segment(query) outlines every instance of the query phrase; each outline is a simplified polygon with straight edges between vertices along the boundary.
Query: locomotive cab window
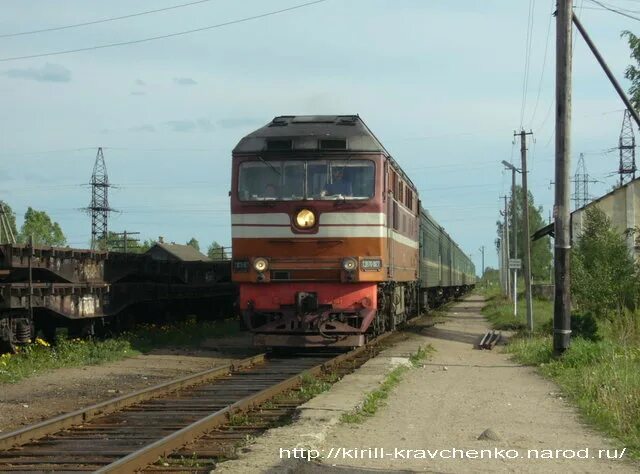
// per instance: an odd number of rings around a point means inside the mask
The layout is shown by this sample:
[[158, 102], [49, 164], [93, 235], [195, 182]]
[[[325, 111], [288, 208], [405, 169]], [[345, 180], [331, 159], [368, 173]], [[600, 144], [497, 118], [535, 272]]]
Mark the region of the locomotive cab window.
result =
[[370, 160], [346, 159], [336, 159], [332, 160], [291, 160], [281, 161], [271, 160], [249, 161], [241, 163], [239, 168], [238, 197], [243, 201], [288, 200], [330, 200], [334, 199], [363, 200], [373, 198], [375, 189], [375, 163]]

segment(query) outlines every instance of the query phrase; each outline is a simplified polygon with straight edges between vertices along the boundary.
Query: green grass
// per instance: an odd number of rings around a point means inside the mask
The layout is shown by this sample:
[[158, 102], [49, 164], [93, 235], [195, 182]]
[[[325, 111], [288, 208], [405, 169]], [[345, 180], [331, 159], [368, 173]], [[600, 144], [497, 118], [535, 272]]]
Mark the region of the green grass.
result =
[[344, 423], [360, 423], [372, 416], [377, 412], [379, 408], [385, 404], [390, 394], [393, 390], [401, 381], [405, 373], [409, 371], [411, 368], [419, 366], [420, 362], [429, 356], [434, 351], [430, 345], [425, 348], [419, 348], [417, 352], [411, 355], [409, 358], [410, 365], [401, 365], [392, 370], [386, 377], [379, 388], [367, 394], [361, 406], [355, 410], [345, 413], [341, 416], [340, 421]]
[[239, 332], [239, 325], [237, 320], [228, 320], [196, 322], [195, 317], [185, 321], [168, 325], [157, 325], [153, 324], [140, 326], [135, 331], [127, 333], [122, 336], [131, 342], [133, 348], [141, 352], [146, 352], [159, 347], [175, 347], [182, 348], [197, 347], [205, 340], [209, 338], [219, 338], [233, 335]]
[[608, 340], [590, 341], [579, 338], [574, 339], [569, 350], [559, 359], [553, 359], [551, 336], [537, 336], [530, 338], [516, 338], [507, 348], [517, 361], [529, 365], [537, 366], [542, 374], [554, 380], [562, 390], [578, 407], [586, 420], [607, 434], [619, 440], [620, 444], [627, 448], [633, 457], [640, 458], [640, 347], [622, 345]]
[[155, 348], [174, 347], [183, 348], [196, 347], [206, 338], [227, 336], [238, 332], [238, 322], [230, 320], [198, 323], [192, 320], [163, 326], [153, 325], [145, 325], [114, 338], [104, 340], [90, 339], [75, 339], [71, 340], [59, 334], [55, 345], [51, 346], [39, 338], [33, 343], [20, 348], [18, 354], [5, 354], [0, 357], [0, 383], [13, 383], [25, 378], [57, 368], [93, 365], [119, 360], [150, 351]]
[[[482, 310], [483, 315], [487, 318], [492, 325], [494, 329], [503, 330], [511, 330], [522, 331], [527, 329], [526, 312], [526, 301], [523, 293], [518, 295], [517, 312], [517, 316], [514, 318], [513, 309], [513, 301], [510, 301], [498, 292], [494, 292], [487, 296], [487, 303]], [[553, 302], [534, 298], [532, 302], [533, 309], [534, 331], [539, 331], [549, 323], [553, 316]]]
[[530, 338], [523, 320], [525, 312], [519, 307], [519, 319], [514, 321], [511, 302], [498, 294], [489, 298], [483, 312], [495, 329], [515, 329], [519, 331], [510, 341], [507, 350], [520, 363], [537, 367], [540, 373], [557, 383], [563, 392], [579, 409], [585, 420], [593, 426], [619, 441], [635, 458], [640, 457], [640, 348], [637, 343], [620, 343], [620, 330], [607, 323], [601, 323], [592, 341], [582, 337], [590, 335], [584, 324], [584, 317], [572, 314], [572, 325], [574, 329], [570, 349], [560, 358], [554, 358], [552, 349], [551, 324], [553, 309], [553, 302], [534, 300], [534, 334]]

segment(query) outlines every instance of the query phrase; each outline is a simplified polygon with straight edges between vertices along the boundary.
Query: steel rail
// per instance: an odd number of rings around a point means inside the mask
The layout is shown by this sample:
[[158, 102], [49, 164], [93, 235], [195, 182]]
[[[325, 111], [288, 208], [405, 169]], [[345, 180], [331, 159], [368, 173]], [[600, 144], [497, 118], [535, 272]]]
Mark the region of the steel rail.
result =
[[367, 351], [396, 332], [388, 332], [376, 338], [365, 345], [308, 369], [255, 394], [246, 397], [194, 423], [148, 445], [96, 471], [100, 473], [128, 473], [140, 470], [175, 451], [191, 441], [228, 422], [231, 416], [258, 406], [279, 394], [299, 386], [304, 376], [309, 375], [314, 376], [357, 357]]
[[265, 362], [265, 353], [258, 355], [216, 368], [211, 369], [140, 390], [112, 399], [108, 400], [19, 429], [0, 436], [0, 450], [7, 450], [25, 444], [29, 442], [74, 426], [82, 424], [98, 416], [102, 416], [119, 411], [129, 406], [179, 390], [203, 383], [215, 380], [239, 369], [244, 369]]

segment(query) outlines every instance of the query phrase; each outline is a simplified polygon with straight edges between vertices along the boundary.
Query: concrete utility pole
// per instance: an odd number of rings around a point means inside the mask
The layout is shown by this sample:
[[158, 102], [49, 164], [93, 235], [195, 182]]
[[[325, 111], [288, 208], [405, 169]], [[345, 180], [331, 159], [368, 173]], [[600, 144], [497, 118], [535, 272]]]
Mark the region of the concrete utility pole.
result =
[[479, 250], [481, 251], [482, 259], [482, 266], [481, 277], [483, 281], [483, 285], [486, 283], [484, 279], [485, 273], [485, 264], [484, 266], [485, 259], [484, 261], [485, 253], [485, 245], [481, 246]]
[[560, 355], [569, 347], [571, 330], [570, 312], [571, 308], [570, 291], [570, 210], [569, 191], [571, 114], [572, 30], [573, 9], [571, 0], [558, 0], [557, 5], [556, 32], [556, 103], [555, 148], [555, 203], [554, 207], [555, 229], [555, 251], [554, 255], [555, 277], [554, 320], [553, 349], [556, 356]]
[[496, 246], [498, 257], [498, 262], [499, 282], [502, 289], [504, 290], [504, 285], [503, 264], [502, 259], [503, 253], [503, 249], [502, 247], [504, 239], [504, 228], [502, 234], [502, 235], [494, 240]]
[[[503, 160], [502, 163], [507, 169], [511, 170], [512, 174], [511, 208], [511, 217], [513, 241], [513, 252], [512, 254], [514, 259], [518, 259], [517, 234], [517, 224], [516, 201], [516, 172], [521, 172], [520, 168], [517, 168], [507, 161]], [[517, 317], [517, 283], [518, 269], [514, 267], [513, 276], [513, 289], [514, 311], [514, 317]]]
[[522, 129], [521, 132], [513, 134], [520, 136], [521, 146], [521, 158], [522, 162], [521, 166], [523, 199], [522, 205], [523, 209], [523, 226], [522, 233], [523, 243], [524, 271], [525, 288], [526, 306], [527, 322], [529, 333], [533, 332], [533, 314], [531, 290], [531, 265], [530, 244], [531, 240], [530, 236], [529, 219], [528, 187], [527, 174], [527, 157], [526, 136], [534, 134], [531, 132], [526, 132]]
[[508, 196], [500, 196], [500, 198], [504, 199], [504, 211], [502, 211], [504, 218], [504, 222], [503, 226], [504, 232], [504, 244], [502, 248], [503, 250], [503, 269], [505, 281], [505, 293], [507, 298], [511, 299], [511, 287], [509, 267], [509, 250], [510, 242], [509, 223], [508, 200]]

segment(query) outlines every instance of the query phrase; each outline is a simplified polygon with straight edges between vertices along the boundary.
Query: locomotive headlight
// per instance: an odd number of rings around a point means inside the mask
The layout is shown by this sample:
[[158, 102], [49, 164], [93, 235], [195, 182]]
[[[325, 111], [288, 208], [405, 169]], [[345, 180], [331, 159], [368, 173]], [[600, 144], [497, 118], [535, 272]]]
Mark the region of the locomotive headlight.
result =
[[355, 270], [357, 268], [358, 264], [356, 259], [351, 257], [347, 257], [342, 260], [342, 268], [346, 271], [351, 272]]
[[257, 257], [259, 258], [254, 259], [253, 264], [255, 270], [262, 273], [268, 269], [268, 261], [267, 259], [262, 257]]
[[314, 226], [316, 221], [316, 217], [312, 211], [308, 209], [301, 209], [297, 214], [295, 218], [295, 222], [298, 227], [302, 229], [308, 229]]

